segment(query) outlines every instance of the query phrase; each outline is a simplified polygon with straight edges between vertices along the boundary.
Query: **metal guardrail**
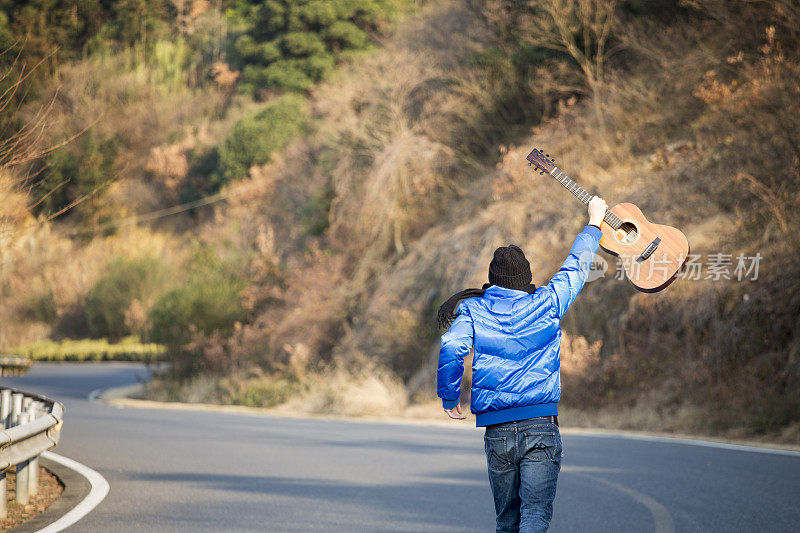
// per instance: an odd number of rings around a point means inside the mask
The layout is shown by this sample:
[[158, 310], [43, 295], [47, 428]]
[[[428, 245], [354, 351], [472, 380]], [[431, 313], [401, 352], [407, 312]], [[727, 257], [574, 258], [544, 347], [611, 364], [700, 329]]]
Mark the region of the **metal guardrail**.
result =
[[4, 376], [23, 375], [29, 370], [33, 362], [30, 358], [12, 355], [0, 354], [0, 376]]
[[36, 495], [38, 488], [39, 454], [55, 447], [59, 440], [63, 419], [64, 408], [63, 404], [41, 395], [28, 393], [10, 388], [2, 388], [0, 392], [0, 466], [0, 519], [7, 517], [7, 472], [15, 467], [16, 472], [16, 482], [15, 498], [18, 503], [27, 504], [31, 496]]

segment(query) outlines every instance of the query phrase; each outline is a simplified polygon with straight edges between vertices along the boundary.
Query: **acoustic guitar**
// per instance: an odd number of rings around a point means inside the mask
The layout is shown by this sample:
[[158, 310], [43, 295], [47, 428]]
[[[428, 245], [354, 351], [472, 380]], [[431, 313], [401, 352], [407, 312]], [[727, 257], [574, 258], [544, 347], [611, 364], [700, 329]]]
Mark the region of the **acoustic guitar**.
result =
[[[636, 205], [629, 203], [620, 203], [607, 210], [601, 226], [602, 236], [599, 244], [605, 251], [618, 256], [621, 260], [628, 278], [637, 289], [644, 292], [658, 292], [670, 285], [682, 268], [688, 258], [690, 248], [686, 236], [676, 228], [649, 222]], [[555, 166], [555, 160], [538, 149], [534, 149], [527, 157], [529, 164], [540, 170], [540, 174], [548, 173], [587, 206], [593, 196], [580, 187], [563, 172]]]

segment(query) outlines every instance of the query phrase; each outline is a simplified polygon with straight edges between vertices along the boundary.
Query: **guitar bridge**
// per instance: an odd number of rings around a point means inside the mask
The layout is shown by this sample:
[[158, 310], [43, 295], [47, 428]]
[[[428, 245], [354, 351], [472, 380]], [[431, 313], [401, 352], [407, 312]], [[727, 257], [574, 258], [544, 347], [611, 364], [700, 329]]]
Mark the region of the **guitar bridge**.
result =
[[636, 261], [640, 263], [650, 257], [660, 244], [661, 239], [657, 237], [656, 239], [649, 244], [642, 254], [638, 257]]

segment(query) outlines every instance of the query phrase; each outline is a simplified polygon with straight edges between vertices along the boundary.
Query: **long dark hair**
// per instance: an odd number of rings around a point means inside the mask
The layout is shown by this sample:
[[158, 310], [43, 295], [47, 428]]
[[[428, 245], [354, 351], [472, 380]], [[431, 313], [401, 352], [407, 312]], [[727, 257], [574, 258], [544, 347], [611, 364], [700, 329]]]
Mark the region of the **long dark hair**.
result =
[[[439, 329], [449, 329], [456, 317], [454, 313], [460, 302], [467, 298], [484, 296], [485, 290], [494, 285], [491, 283], [485, 283], [481, 289], [473, 288], [469, 288], [461, 291], [455, 294], [445, 301], [440, 307], [437, 314], [437, 321]], [[537, 289], [534, 284], [529, 284], [521, 287], [511, 287], [516, 290], [522, 290], [531, 294]]]

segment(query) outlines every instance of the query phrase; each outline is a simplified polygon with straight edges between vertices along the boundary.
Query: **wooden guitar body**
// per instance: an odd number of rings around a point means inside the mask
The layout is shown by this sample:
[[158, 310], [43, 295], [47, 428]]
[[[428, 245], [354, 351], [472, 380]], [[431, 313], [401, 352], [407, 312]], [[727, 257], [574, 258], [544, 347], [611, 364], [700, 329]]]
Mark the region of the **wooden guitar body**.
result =
[[[635, 204], [621, 203], [606, 211], [601, 227], [602, 235], [600, 245], [605, 251], [619, 256], [628, 278], [637, 289], [644, 292], [657, 292], [667, 287], [676, 277], [687, 260], [689, 253], [689, 245], [686, 236], [680, 231], [672, 227], [650, 223]], [[543, 174], [549, 174], [587, 206], [591, 202], [592, 195], [578, 185], [555, 165], [555, 160], [540, 149], [534, 149], [525, 158]]]
[[676, 228], [649, 222], [635, 204], [621, 202], [608, 210], [622, 221], [622, 225], [616, 230], [606, 221], [601, 224], [602, 237], [599, 245], [606, 251], [620, 257], [628, 278], [638, 290], [645, 292], [657, 292], [667, 287], [674, 279], [688, 258], [690, 251], [688, 241], [684, 234]]

